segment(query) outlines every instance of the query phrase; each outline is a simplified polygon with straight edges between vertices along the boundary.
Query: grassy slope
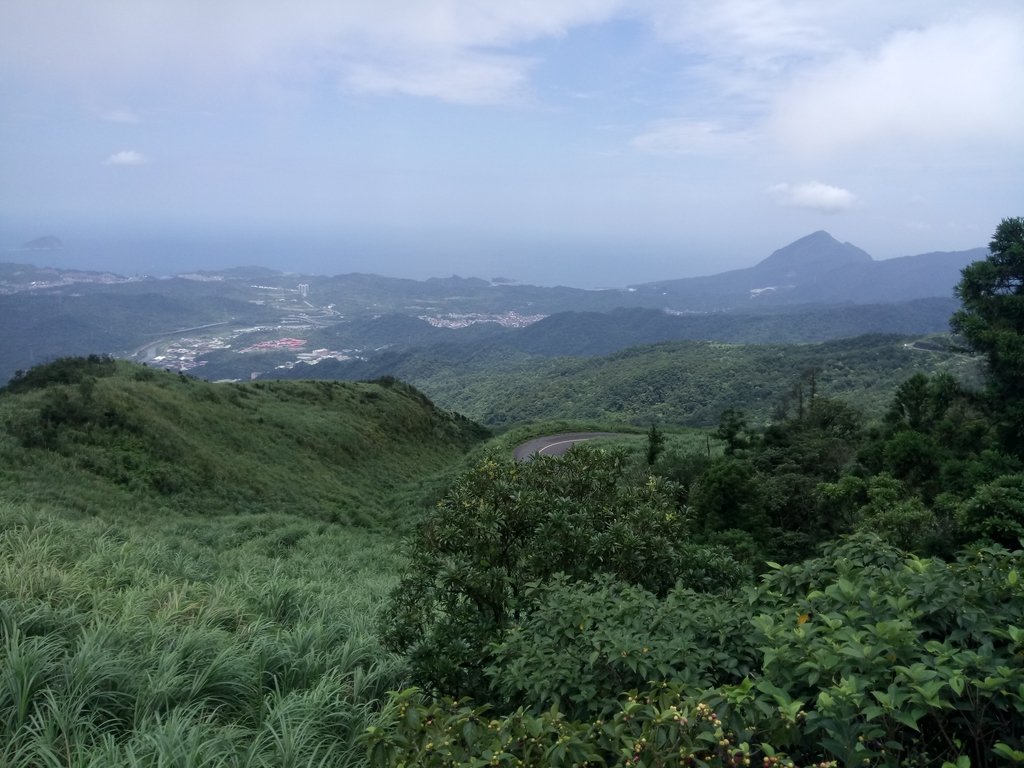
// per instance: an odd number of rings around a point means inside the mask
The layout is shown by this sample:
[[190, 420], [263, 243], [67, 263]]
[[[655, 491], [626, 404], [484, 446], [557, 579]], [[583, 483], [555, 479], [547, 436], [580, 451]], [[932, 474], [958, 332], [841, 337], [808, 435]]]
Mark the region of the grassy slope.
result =
[[437, 411], [420, 393], [400, 383], [275, 382], [242, 384], [214, 384], [118, 362], [82, 375], [50, 375], [69, 383], [22, 382], [0, 396], [0, 463], [0, 494], [9, 499], [52, 502], [93, 515], [116, 513], [144, 517], [171, 511], [205, 515], [291, 511], [305, 517], [362, 525], [393, 524], [395, 512], [416, 489], [482, 438], [481, 430], [458, 416]]
[[416, 391], [401, 384], [270, 383], [214, 385], [121, 363], [99, 361], [90, 365], [49, 368], [0, 394], [0, 764], [7, 766], [67, 765], [359, 765], [364, 757], [353, 741], [372, 722], [383, 693], [402, 684], [402, 663], [379, 647], [374, 628], [377, 607], [396, 581], [402, 563], [393, 527], [415, 514], [444, 473], [483, 437], [475, 425], [435, 409]]

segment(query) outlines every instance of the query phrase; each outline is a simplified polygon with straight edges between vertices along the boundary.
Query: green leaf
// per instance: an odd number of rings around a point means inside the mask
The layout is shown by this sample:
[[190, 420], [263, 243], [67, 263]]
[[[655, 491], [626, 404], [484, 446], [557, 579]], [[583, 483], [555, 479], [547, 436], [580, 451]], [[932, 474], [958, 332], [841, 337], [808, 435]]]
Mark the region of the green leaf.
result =
[[911, 710], [894, 710], [891, 714], [895, 720], [916, 731], [919, 730], [917, 723], [921, 716], [925, 715], [925, 711], [916, 708]]
[[948, 682], [949, 686], [957, 696], [962, 695], [966, 684], [966, 679], [961, 673], [951, 676]]
[[993, 747], [993, 752], [999, 756], [1016, 763], [1024, 762], [1024, 751], [1016, 750], [1002, 742], [997, 742]]

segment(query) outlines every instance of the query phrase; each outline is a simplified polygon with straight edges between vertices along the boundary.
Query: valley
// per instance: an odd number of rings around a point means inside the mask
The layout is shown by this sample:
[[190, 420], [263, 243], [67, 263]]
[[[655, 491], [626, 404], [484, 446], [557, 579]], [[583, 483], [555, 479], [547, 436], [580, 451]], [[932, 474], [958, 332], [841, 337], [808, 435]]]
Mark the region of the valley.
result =
[[338, 376], [312, 367], [321, 362], [365, 364], [380, 371], [390, 355], [435, 347], [499, 348], [541, 356], [610, 354], [631, 346], [682, 339], [746, 343], [823, 341], [869, 333], [920, 335], [946, 332], [955, 303], [951, 295], [961, 267], [977, 256], [976, 251], [924, 255], [877, 262], [861, 250], [818, 232], [785, 246], [751, 268], [709, 276], [595, 291], [455, 277], [415, 281], [360, 274], [330, 276], [287, 274], [256, 267], [184, 274], [166, 278], [130, 277], [12, 264], [0, 266], [0, 320], [7, 331], [0, 343], [0, 380], [60, 355], [109, 354], [211, 379], [246, 380], [288, 375], [294, 369], [317, 378]]

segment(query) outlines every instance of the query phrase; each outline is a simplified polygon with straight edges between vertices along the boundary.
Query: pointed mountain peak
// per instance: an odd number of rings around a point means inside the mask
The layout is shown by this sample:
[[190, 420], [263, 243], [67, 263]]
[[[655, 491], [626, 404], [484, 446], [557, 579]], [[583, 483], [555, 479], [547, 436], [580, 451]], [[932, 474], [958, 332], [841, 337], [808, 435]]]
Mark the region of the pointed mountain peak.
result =
[[841, 243], [825, 230], [818, 230], [797, 240], [790, 244], [792, 246], [800, 244], [814, 243], [823, 244], [839, 244]]
[[872, 256], [848, 242], [842, 244], [824, 230], [819, 230], [801, 238], [786, 246], [777, 250], [757, 265], [758, 269], [781, 269], [790, 270], [826, 267], [833, 267], [843, 264], [872, 262]]

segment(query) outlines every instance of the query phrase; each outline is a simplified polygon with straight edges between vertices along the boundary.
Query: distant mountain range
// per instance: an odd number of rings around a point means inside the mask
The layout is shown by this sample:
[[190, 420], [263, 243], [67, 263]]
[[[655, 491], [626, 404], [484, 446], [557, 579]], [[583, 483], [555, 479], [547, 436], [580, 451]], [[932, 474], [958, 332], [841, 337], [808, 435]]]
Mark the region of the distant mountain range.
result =
[[[420, 281], [359, 273], [325, 276], [285, 273], [254, 265], [179, 275], [193, 282], [214, 281], [237, 284], [244, 281], [267, 281], [272, 285], [314, 280], [319, 291], [364, 309], [371, 307], [396, 308], [394, 301], [435, 301], [457, 297], [475, 311], [503, 306], [520, 310], [529, 307], [546, 314], [561, 310], [601, 310], [637, 306], [684, 311], [757, 310], [788, 305], [897, 302], [932, 297], [951, 297], [963, 267], [988, 255], [985, 248], [914, 255], [878, 261], [852, 243], [841, 243], [824, 231], [816, 231], [776, 251], [754, 266], [701, 277], [672, 279], [601, 290], [587, 290], [563, 286], [541, 287], [514, 282], [505, 277], [487, 280], [454, 276]], [[120, 282], [110, 273], [0, 263], [0, 294], [52, 286], [59, 283]], [[25, 243], [18, 251], [46, 252], [64, 248], [59, 238], [49, 235]], [[167, 280], [135, 277], [119, 279], [124, 282]]]
[[[291, 274], [254, 266], [183, 274], [172, 278], [136, 277], [0, 262], [0, 384], [17, 371], [62, 355], [104, 353], [140, 359], [217, 378], [279, 375], [279, 367], [327, 358], [352, 361], [344, 368], [380, 370], [378, 356], [438, 345], [484, 354], [569, 355], [605, 354], [632, 345], [683, 339], [766, 343], [822, 340], [872, 332], [915, 334], [943, 332], [956, 305], [953, 293], [963, 267], [986, 256], [985, 248], [876, 261], [860, 249], [820, 230], [780, 249], [752, 267], [701, 277], [669, 280], [604, 290], [538, 286], [455, 276], [422, 281], [361, 274], [326, 276]], [[60, 246], [57, 237], [49, 236], [24, 244], [39, 254]], [[283, 346], [274, 343], [283, 337], [303, 339]], [[246, 357], [240, 350], [276, 350]], [[320, 369], [308, 365], [309, 375], [319, 375]]]
[[982, 248], [953, 252], [938, 252], [878, 261], [856, 246], [838, 241], [825, 231], [816, 231], [776, 251], [755, 266], [704, 277], [670, 280], [632, 286], [631, 290], [643, 296], [658, 295], [665, 304], [679, 305], [691, 310], [751, 309], [757, 307], [802, 304], [865, 304], [951, 296], [964, 266], [987, 256], [987, 249]]

